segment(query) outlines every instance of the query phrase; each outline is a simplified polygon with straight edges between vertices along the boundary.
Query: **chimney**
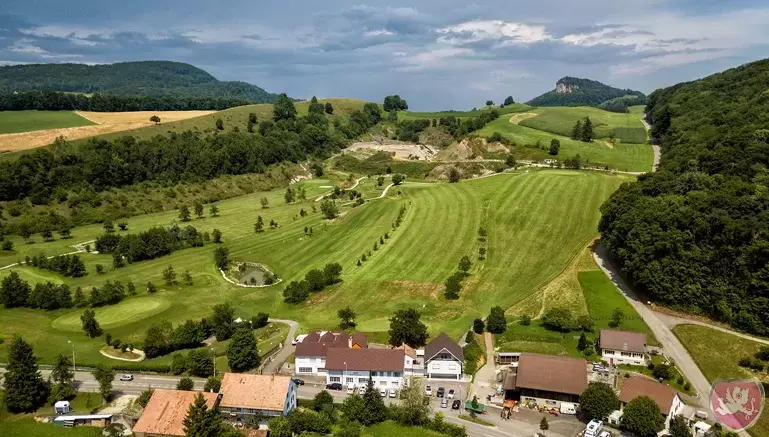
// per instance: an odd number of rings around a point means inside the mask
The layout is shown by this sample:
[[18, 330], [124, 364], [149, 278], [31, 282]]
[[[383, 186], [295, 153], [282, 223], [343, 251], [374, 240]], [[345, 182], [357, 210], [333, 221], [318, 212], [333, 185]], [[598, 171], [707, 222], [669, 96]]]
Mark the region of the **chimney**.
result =
[[352, 337], [348, 337], [348, 348], [352, 348]]

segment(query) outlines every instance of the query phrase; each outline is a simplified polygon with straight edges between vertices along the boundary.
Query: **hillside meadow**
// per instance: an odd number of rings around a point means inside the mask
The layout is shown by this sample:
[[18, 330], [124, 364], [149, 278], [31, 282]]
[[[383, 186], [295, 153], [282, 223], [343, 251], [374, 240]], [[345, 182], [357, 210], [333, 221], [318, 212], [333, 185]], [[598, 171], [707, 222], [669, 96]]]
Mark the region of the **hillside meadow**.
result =
[[638, 144], [646, 144], [646, 133], [639, 116], [634, 113], [617, 113], [591, 107], [551, 107], [547, 108], [538, 108], [532, 111], [536, 116], [520, 121], [519, 125], [543, 131], [557, 134], [561, 136], [570, 137], [575, 123], [589, 117], [593, 125], [595, 138], [608, 138], [612, 132], [620, 140], [625, 143]]
[[[94, 123], [72, 111], [0, 111], [0, 134], [5, 134], [54, 129], [93, 125]], [[5, 147], [2, 135], [0, 135], [0, 149]]]
[[[227, 300], [235, 304], [238, 316], [251, 316], [259, 312], [299, 321], [303, 331], [317, 328], [332, 329], [338, 325], [336, 310], [349, 304], [358, 314], [358, 330], [383, 334], [388, 328], [390, 315], [399, 308], [418, 308], [433, 335], [444, 331], [457, 338], [476, 317], [485, 316], [492, 305], [511, 306], [532, 294], [555, 277], [595, 233], [601, 203], [629, 177], [592, 172], [545, 170], [517, 172], [453, 184], [414, 182], [391, 188], [385, 198], [377, 199], [382, 190], [373, 179], [363, 179], [359, 188], [370, 201], [356, 208], [341, 206], [342, 216], [330, 222], [322, 218], [314, 198], [329, 191], [336, 181], [320, 179], [300, 183], [307, 191], [307, 200], [286, 206], [282, 190], [244, 196], [219, 202], [220, 217], [204, 217], [189, 222], [202, 232], [220, 229], [232, 260], [264, 263], [285, 282], [265, 288], [240, 288], [227, 283], [213, 265], [214, 244], [178, 251], [158, 259], [136, 263], [117, 270], [111, 269], [111, 255], [82, 254], [89, 275], [75, 279], [27, 266], [17, 266], [0, 271], [1, 278], [13, 270], [32, 283], [48, 280], [85, 288], [102, 285], [107, 280], [133, 281], [139, 293], [114, 306], [98, 310], [107, 316], [99, 318], [113, 337], [139, 345], [149, 324], [167, 320], [177, 324], [187, 319], [207, 316], [212, 306]], [[80, 361], [90, 363], [109, 361], [98, 353], [104, 339], [89, 339], [76, 327], [79, 310], [45, 311], [28, 309], [0, 309], [3, 339], [19, 332], [32, 342], [45, 363], [50, 361], [68, 341], [74, 341]], [[342, 283], [312, 295], [308, 301], [300, 305], [284, 304], [281, 294], [285, 284], [331, 261], [343, 265]], [[92, 240], [102, 233], [100, 224], [74, 228], [72, 239], [28, 244], [13, 236], [18, 253], [2, 253], [0, 264], [7, 265], [35, 253], [53, 254], [71, 252], [74, 243]], [[471, 276], [465, 280], [459, 301], [447, 301], [443, 296], [443, 281], [455, 271], [458, 260], [466, 254], [474, 260]], [[177, 220], [177, 210], [129, 218], [129, 233], [155, 226], [168, 226]], [[188, 269], [192, 274], [194, 285], [164, 285], [161, 272], [171, 264], [179, 276]], [[259, 214], [266, 223], [275, 220], [280, 226], [257, 235], [252, 227]], [[401, 207], [407, 208], [402, 225], [394, 231], [393, 224]], [[488, 250], [486, 259], [480, 262], [476, 257], [482, 243]], [[478, 228], [488, 229], [487, 243], [478, 241]], [[150, 280], [160, 289], [152, 296], [144, 290]], [[94, 272], [96, 264], [104, 264], [106, 272], [100, 276]], [[262, 210], [259, 198], [267, 197], [270, 207]], [[4, 359], [7, 346], [0, 345], [0, 360]], [[364, 253], [368, 260], [356, 266]], [[305, 218], [299, 214], [302, 209], [309, 213]], [[304, 228], [313, 228], [311, 237]]]

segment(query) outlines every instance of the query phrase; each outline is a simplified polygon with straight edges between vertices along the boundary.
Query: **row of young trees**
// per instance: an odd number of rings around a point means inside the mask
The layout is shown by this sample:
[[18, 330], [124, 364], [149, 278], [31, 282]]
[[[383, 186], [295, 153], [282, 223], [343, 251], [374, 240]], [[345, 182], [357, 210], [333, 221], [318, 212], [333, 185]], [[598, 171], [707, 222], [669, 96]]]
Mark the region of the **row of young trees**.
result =
[[106, 233], [98, 237], [95, 242], [95, 249], [101, 253], [113, 254], [113, 263], [117, 269], [123, 266], [124, 262], [131, 263], [145, 260], [149, 260], [168, 255], [175, 251], [190, 247], [201, 247], [204, 243], [204, 236], [194, 227], [189, 225], [183, 228], [174, 224], [170, 228], [154, 227], [137, 234], [120, 235], [113, 233]]
[[24, 110], [53, 111], [72, 111], [117, 112], [150, 111], [220, 110], [251, 104], [247, 101], [235, 98], [223, 97], [185, 97], [165, 96], [161, 97], [145, 96], [125, 96], [96, 93], [92, 95], [59, 92], [55, 91], [30, 91], [26, 92], [5, 93], [0, 94], [0, 111], [20, 111]]
[[74, 295], [66, 284], [55, 284], [51, 282], [38, 283], [33, 287], [26, 281], [19, 276], [18, 272], [12, 271], [0, 283], [0, 302], [7, 308], [24, 307], [37, 308], [47, 310], [54, 310], [62, 308], [80, 308], [88, 306], [93, 307], [115, 304], [125, 298], [127, 294], [136, 295], [136, 289], [133, 283], [129, 281], [126, 288], [120, 281], [106, 281], [101, 288], [93, 287], [87, 299], [80, 286], [75, 290]]
[[575, 124], [572, 130], [571, 135], [571, 139], [584, 142], [592, 142], [594, 135], [593, 126], [592, 122], [589, 117], [585, 117], [584, 122], [582, 120], [578, 120]]
[[30, 256], [32, 257], [27, 256], [25, 260], [26, 265], [30, 265], [34, 267], [50, 270], [66, 277], [81, 277], [87, 275], [85, 265], [79, 255], [75, 254], [67, 255], [57, 255], [49, 258], [42, 254]]
[[287, 285], [283, 292], [284, 301], [290, 303], [297, 304], [306, 300], [309, 296], [311, 292], [318, 292], [322, 290], [327, 286], [341, 282], [342, 266], [337, 263], [330, 263], [325, 265], [322, 270], [314, 269], [307, 272], [303, 281], [293, 281]]

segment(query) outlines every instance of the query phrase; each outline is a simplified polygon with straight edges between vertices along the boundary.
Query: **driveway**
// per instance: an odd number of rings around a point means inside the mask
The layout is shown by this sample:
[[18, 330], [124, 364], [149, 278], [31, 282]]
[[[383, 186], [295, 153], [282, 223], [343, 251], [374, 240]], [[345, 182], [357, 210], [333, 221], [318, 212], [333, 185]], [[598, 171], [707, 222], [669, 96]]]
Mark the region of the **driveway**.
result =
[[299, 326], [297, 322], [291, 320], [275, 319], [270, 318], [268, 322], [281, 323], [289, 325], [289, 331], [280, 351], [271, 358], [265, 365], [262, 372], [264, 374], [276, 374], [282, 365], [295, 350], [295, 346], [291, 344], [293, 340], [296, 336]]
[[495, 367], [494, 358], [493, 337], [491, 333], [486, 332], [484, 335], [484, 339], [486, 351], [486, 362], [483, 367], [477, 371], [474, 379], [469, 391], [468, 399], [472, 399], [473, 394], [474, 395], [478, 396], [479, 402], [485, 402], [486, 395], [490, 393], [489, 389], [495, 382]]

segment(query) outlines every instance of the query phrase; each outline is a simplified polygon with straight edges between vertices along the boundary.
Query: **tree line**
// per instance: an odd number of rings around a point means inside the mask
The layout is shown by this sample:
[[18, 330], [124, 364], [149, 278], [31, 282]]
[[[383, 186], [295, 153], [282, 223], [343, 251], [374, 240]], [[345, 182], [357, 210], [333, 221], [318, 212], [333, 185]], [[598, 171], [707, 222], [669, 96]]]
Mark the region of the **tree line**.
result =
[[317, 292], [321, 291], [327, 286], [341, 282], [342, 265], [335, 263], [327, 263], [322, 270], [316, 269], [308, 271], [305, 275], [305, 279], [301, 281], [293, 281], [287, 285], [283, 292], [284, 301], [290, 303], [297, 304], [306, 300], [309, 296], [311, 292]]
[[769, 94], [769, 61], [764, 60], [739, 67], [699, 80], [655, 91], [651, 96], [646, 111], [647, 120], [652, 124], [652, 141], [662, 144], [662, 162], [657, 172], [640, 177], [637, 182], [622, 185], [601, 208], [602, 216], [599, 227], [603, 241], [633, 287], [661, 304], [710, 317], [745, 331], [769, 336], [769, 184]]
[[175, 251], [190, 247], [202, 247], [204, 243], [204, 236], [193, 226], [189, 225], [181, 228], [175, 224], [169, 228], [153, 227], [137, 234], [127, 234], [122, 236], [114, 233], [106, 233], [98, 237], [95, 242], [95, 249], [101, 253], [113, 254], [113, 266], [117, 268], [123, 267], [127, 263], [149, 260], [168, 255]]
[[48, 258], [43, 254], [27, 256], [24, 263], [29, 266], [50, 270], [60, 274], [66, 277], [81, 277], [87, 275], [85, 265], [79, 255], [75, 254], [67, 255], [58, 255]]
[[262, 121], [258, 133], [228, 131], [172, 133], [147, 139], [126, 136], [109, 141], [93, 137], [83, 144], [75, 146], [60, 138], [51, 145], [0, 163], [0, 202], [28, 198], [33, 204], [47, 204], [64, 189], [89, 187], [96, 192], [116, 187], [122, 187], [148, 181], [171, 183], [207, 180], [221, 176], [264, 172], [268, 166], [282, 162], [299, 162], [309, 158], [324, 159], [340, 149], [348, 139], [356, 137], [378, 122], [379, 110], [376, 104], [368, 104], [366, 112], [354, 111], [346, 125], [336, 118], [332, 127], [325, 115], [325, 106], [320, 104], [305, 117], [297, 117], [293, 102], [282, 94], [273, 107], [273, 121]]
[[53, 91], [30, 91], [0, 94], [0, 111], [20, 111], [24, 110], [67, 111], [122, 112], [149, 111], [221, 110], [251, 104], [247, 100], [225, 97], [189, 97], [167, 96], [158, 97], [150, 96], [126, 96], [96, 93], [92, 95], [69, 93]]

